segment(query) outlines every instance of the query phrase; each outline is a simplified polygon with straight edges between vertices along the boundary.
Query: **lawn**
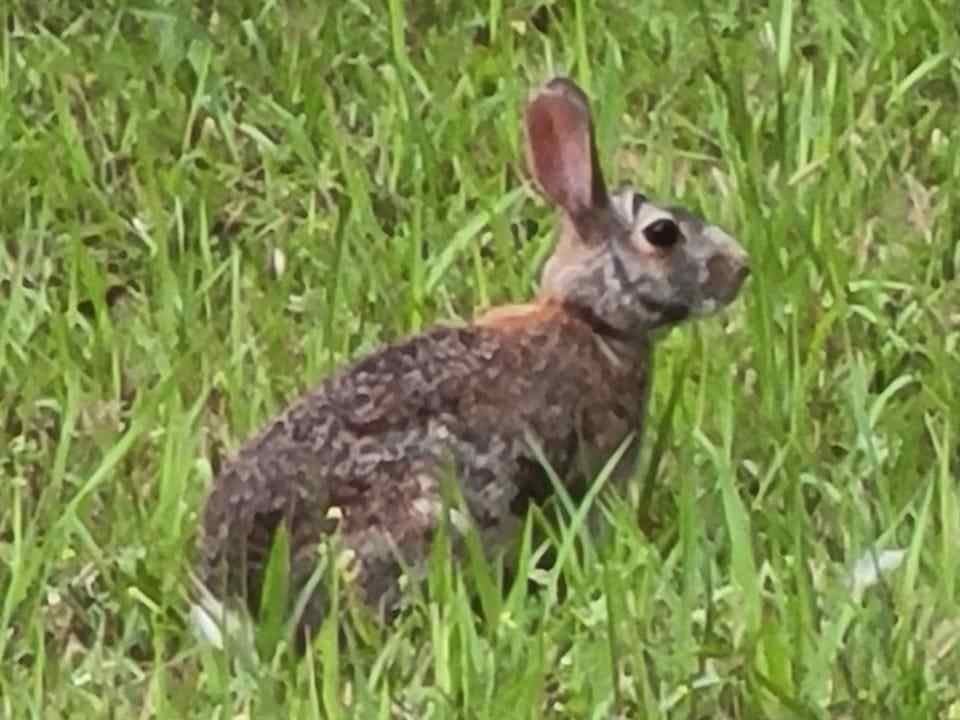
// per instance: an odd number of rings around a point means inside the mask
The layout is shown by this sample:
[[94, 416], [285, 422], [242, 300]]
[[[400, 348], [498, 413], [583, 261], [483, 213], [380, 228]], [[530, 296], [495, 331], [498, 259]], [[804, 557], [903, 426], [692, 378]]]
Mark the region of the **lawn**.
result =
[[[960, 718], [960, 286], [960, 25], [954, 3], [938, 0], [530, 2], [235, 2], [9, 0], [0, 14], [0, 718]], [[212, 476], [228, 454], [289, 400], [352, 358], [437, 322], [464, 322], [487, 306], [530, 298], [551, 243], [552, 212], [525, 182], [519, 125], [529, 89], [559, 70], [570, 73], [592, 96], [607, 175], [693, 209], [736, 235], [751, 254], [753, 273], [739, 300], [723, 315], [676, 331], [661, 341], [646, 449], [627, 491], [598, 493], [596, 528], [563, 502], [534, 515], [515, 554], [519, 575], [503, 576], [498, 562], [451, 563], [439, 542], [426, 587], [410, 589], [410, 609], [391, 626], [377, 625], [360, 608], [342, 607], [301, 661], [281, 645], [225, 655], [198, 639], [190, 624], [188, 593], [198, 514]]]

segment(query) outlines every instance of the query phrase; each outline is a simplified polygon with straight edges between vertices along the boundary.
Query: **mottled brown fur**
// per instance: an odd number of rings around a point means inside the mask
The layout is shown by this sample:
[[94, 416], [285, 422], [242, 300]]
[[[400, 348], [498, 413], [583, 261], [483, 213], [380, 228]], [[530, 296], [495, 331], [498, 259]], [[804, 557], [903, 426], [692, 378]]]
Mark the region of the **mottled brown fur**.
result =
[[[441, 502], [440, 481], [451, 460], [465, 501], [479, 530], [498, 536], [524, 514], [528, 501], [548, 497], [550, 482], [527, 439], [528, 432], [538, 440], [552, 468], [569, 482], [574, 495], [584, 482], [577, 455], [580, 435], [592, 438], [591, 456], [608, 456], [630, 431], [641, 427], [646, 395], [650, 347], [640, 345], [613, 363], [589, 325], [550, 304], [513, 318], [492, 316], [471, 327], [435, 329], [369, 356], [302, 398], [255, 436], [222, 472], [208, 500], [202, 521], [207, 535], [202, 547], [207, 580], [217, 590], [247, 587], [252, 600], [258, 595], [260, 575], [277, 522], [286, 517], [294, 548], [304, 548], [337, 528], [344, 546], [356, 552], [358, 586], [367, 602], [396, 601], [395, 593], [374, 577], [386, 568], [395, 576], [394, 550], [413, 566], [422, 559], [436, 525]], [[309, 578], [317, 557], [307, 551], [294, 559], [293, 578]]]

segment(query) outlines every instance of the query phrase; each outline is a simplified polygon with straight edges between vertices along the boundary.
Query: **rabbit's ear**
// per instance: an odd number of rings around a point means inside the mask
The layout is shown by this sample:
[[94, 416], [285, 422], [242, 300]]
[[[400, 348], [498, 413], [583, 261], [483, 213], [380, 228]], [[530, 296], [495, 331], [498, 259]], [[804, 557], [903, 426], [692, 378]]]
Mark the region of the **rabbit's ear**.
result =
[[576, 225], [583, 215], [593, 215], [598, 210], [607, 211], [610, 203], [598, 159], [589, 102], [583, 91], [569, 79], [559, 77], [550, 81], [532, 97], [527, 106], [525, 116], [528, 167], [532, 175], [546, 196], [567, 213]]

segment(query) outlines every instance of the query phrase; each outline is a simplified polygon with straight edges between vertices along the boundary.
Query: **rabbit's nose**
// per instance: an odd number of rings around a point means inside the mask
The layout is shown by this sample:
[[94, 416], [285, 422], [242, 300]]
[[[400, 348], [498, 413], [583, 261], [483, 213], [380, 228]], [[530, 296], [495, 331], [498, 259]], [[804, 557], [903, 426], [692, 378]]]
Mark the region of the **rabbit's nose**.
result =
[[751, 273], [750, 265], [745, 262], [741, 264], [736, 272], [736, 282], [738, 287], [743, 285], [743, 283]]
[[735, 298], [744, 282], [751, 272], [746, 256], [740, 256], [724, 253], [717, 253], [708, 260], [707, 265], [708, 276], [705, 286], [706, 294], [722, 303], [730, 302]]

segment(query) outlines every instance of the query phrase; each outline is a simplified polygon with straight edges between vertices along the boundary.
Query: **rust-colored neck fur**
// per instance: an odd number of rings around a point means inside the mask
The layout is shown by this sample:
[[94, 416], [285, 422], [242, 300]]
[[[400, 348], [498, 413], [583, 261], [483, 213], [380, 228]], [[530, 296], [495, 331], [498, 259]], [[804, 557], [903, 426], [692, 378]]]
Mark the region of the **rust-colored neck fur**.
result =
[[521, 330], [535, 324], [546, 323], [567, 323], [571, 322], [588, 326], [607, 355], [618, 361], [628, 361], [638, 354], [647, 354], [650, 346], [649, 339], [628, 338], [588, 313], [582, 313], [550, 298], [546, 298], [536, 302], [506, 305], [492, 308], [476, 318], [475, 324], [479, 326]]
[[475, 319], [475, 324], [482, 326], [493, 326], [505, 328], [518, 325], [525, 325], [542, 320], [550, 319], [556, 316], [557, 306], [553, 304], [539, 303], [520, 303], [494, 307], [486, 311]]

